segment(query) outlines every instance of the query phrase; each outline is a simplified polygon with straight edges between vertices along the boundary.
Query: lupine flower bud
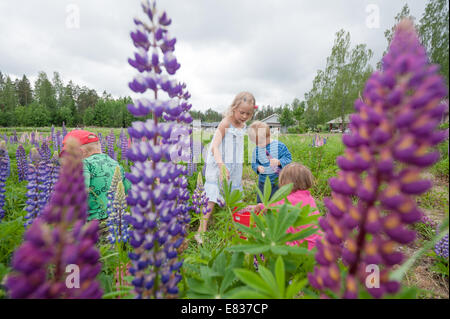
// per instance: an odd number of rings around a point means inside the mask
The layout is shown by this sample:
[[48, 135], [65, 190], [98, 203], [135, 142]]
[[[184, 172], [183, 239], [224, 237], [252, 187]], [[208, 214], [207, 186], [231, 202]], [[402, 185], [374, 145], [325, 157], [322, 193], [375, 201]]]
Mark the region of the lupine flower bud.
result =
[[62, 138], [64, 139], [67, 134], [67, 131], [64, 120], [63, 122], [62, 127]]
[[192, 197], [192, 205], [196, 214], [201, 214], [205, 215], [211, 211], [209, 210], [207, 206], [208, 202], [208, 198], [206, 197], [206, 193], [203, 186], [203, 181], [201, 172], [199, 172], [197, 179], [197, 186]]
[[19, 182], [25, 180], [28, 173], [28, 163], [25, 150], [22, 145], [21, 143], [17, 148], [16, 153], [17, 166], [18, 174], [18, 178]]
[[28, 182], [27, 188], [28, 190], [26, 194], [27, 198], [25, 211], [29, 212], [25, 216], [26, 222], [25, 220], [24, 227], [26, 228], [33, 223], [34, 219], [40, 214], [41, 210], [40, 202], [39, 171], [40, 156], [36, 148], [33, 147], [30, 151], [30, 156], [31, 162], [28, 168], [27, 180]]
[[[87, 208], [87, 197], [82, 170], [82, 161], [78, 141], [72, 138], [66, 142], [66, 150], [62, 158], [61, 174], [50, 199], [50, 203], [45, 209], [41, 217], [37, 218], [25, 234], [25, 241], [16, 251], [13, 256], [12, 265], [13, 270], [7, 278], [7, 286], [11, 298], [42, 298], [46, 299], [61, 298], [98, 298], [102, 297], [102, 291], [96, 277], [101, 270], [101, 266], [98, 261], [100, 256], [95, 244], [98, 239], [98, 221], [92, 221], [86, 224]], [[67, 277], [72, 273], [74, 281]]]
[[[133, 183], [126, 200], [131, 207], [131, 215], [128, 221], [134, 228], [130, 235], [130, 243], [134, 250], [130, 257], [134, 265], [130, 270], [134, 277], [133, 283], [138, 298], [172, 298], [178, 294], [177, 284], [181, 280], [180, 269], [182, 262], [178, 261], [176, 249], [180, 246], [186, 234], [186, 226], [190, 221], [189, 212], [190, 208], [187, 202], [190, 196], [187, 190], [186, 167], [174, 163], [180, 160], [187, 161], [189, 155], [185, 150], [189, 144], [189, 132], [182, 126], [181, 121], [188, 124], [193, 120], [188, 112], [191, 106], [186, 101], [190, 96], [183, 85], [169, 78], [180, 67], [173, 54], [176, 39], [169, 37], [167, 27], [171, 23], [166, 13], [157, 11], [155, 2], [144, 0], [141, 6], [149, 22], [145, 22], [138, 18], [134, 19], [137, 29], [130, 34], [137, 51], [128, 61], [139, 72], [129, 84], [131, 90], [138, 93], [143, 93], [150, 89], [152, 99], [141, 98], [128, 105], [128, 110], [136, 117], [152, 114], [152, 119], [142, 122], [133, 122], [128, 132], [133, 141], [127, 152], [127, 158], [135, 163], [126, 177]], [[160, 98], [162, 91], [166, 92], [170, 99], [166, 100]], [[161, 122], [162, 117], [167, 123]]]
[[98, 133], [98, 137], [100, 142], [101, 148], [102, 153], [106, 153], [106, 143], [107, 138], [103, 138], [102, 134], [100, 133]]
[[[437, 68], [429, 65], [425, 50], [421, 45], [411, 21], [403, 20], [397, 27], [388, 52], [383, 59], [383, 71], [373, 73], [366, 84], [362, 98], [355, 102], [356, 113], [351, 116], [351, 134], [343, 134], [343, 143], [347, 148], [344, 155], [337, 158], [337, 163], [341, 170], [336, 178], [330, 179], [329, 183], [332, 190], [332, 196], [323, 200], [330, 214], [318, 221], [326, 235], [322, 242], [317, 244], [316, 261], [320, 264], [308, 277], [311, 285], [318, 290], [330, 289], [344, 298], [358, 298], [359, 285], [365, 285], [368, 273], [366, 266], [375, 265], [380, 269], [380, 287], [365, 287], [375, 299], [399, 290], [400, 284], [389, 279], [391, 267], [404, 261], [402, 253], [397, 251], [398, 244], [406, 244], [415, 240], [417, 234], [407, 226], [421, 220], [423, 214], [412, 197], [424, 193], [432, 186], [430, 181], [422, 179], [421, 174], [423, 169], [435, 163], [440, 155], [431, 148], [446, 138], [448, 133], [435, 130], [446, 108], [439, 103], [448, 94], [442, 78], [437, 73]], [[337, 269], [340, 256], [347, 267], [347, 273], [342, 288], [340, 274]], [[352, 204], [354, 198], [358, 198], [358, 204]]]
[[435, 245], [434, 250], [437, 256], [439, 256], [443, 258], [448, 259], [449, 242], [449, 238], [448, 233]]
[[0, 141], [0, 222], [4, 217], [4, 211], [3, 207], [5, 203], [5, 184], [9, 174], [8, 175], [9, 165], [9, 157], [5, 142], [4, 141]]
[[110, 134], [106, 137], [108, 146], [108, 154], [111, 158], [115, 158], [114, 152], [115, 136], [113, 130], [111, 130]]
[[126, 216], [128, 215], [126, 211], [127, 204], [126, 203], [126, 197], [122, 181], [118, 181], [114, 195], [114, 199], [111, 205], [111, 210], [108, 217], [109, 234], [108, 238], [113, 245], [117, 242], [127, 242], [129, 235], [129, 228]]
[[123, 160], [125, 160], [125, 163], [128, 164], [128, 160], [126, 156], [126, 154], [128, 147], [128, 139], [126, 133], [125, 133], [122, 128], [119, 139], [120, 142], [121, 156], [122, 161]]

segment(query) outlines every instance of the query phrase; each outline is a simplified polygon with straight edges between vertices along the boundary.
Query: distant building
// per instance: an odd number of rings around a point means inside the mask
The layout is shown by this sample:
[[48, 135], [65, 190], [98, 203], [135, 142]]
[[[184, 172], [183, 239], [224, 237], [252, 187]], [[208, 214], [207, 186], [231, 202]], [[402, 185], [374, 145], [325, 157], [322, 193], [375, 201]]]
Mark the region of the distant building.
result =
[[344, 116], [344, 120], [342, 123], [342, 117], [339, 117], [327, 122], [326, 124], [328, 124], [330, 132], [343, 132], [347, 127], [349, 123], [349, 118], [350, 114], [348, 114]]
[[220, 122], [202, 122], [201, 125], [202, 130], [209, 131], [210, 131], [214, 132], [217, 128]]
[[260, 121], [263, 122], [269, 125], [270, 129], [272, 134], [276, 134], [280, 133], [281, 129], [281, 125], [279, 121], [279, 114], [275, 113], [271, 115]]

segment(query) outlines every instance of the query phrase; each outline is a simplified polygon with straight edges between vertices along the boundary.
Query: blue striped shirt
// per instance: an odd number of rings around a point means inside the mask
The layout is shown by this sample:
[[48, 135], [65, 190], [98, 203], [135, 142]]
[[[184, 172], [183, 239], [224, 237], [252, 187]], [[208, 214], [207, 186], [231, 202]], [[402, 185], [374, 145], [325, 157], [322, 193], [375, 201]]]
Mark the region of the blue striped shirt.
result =
[[[264, 183], [267, 176], [269, 176], [272, 184], [275, 184], [278, 174], [270, 166], [270, 160], [267, 151], [271, 157], [280, 161], [280, 169], [292, 162], [291, 154], [285, 144], [281, 142], [277, 141], [272, 141], [264, 147], [258, 147], [257, 145], [253, 151], [252, 158], [252, 168], [259, 176], [259, 182]], [[260, 174], [257, 170], [258, 166], [264, 166], [264, 173]]]

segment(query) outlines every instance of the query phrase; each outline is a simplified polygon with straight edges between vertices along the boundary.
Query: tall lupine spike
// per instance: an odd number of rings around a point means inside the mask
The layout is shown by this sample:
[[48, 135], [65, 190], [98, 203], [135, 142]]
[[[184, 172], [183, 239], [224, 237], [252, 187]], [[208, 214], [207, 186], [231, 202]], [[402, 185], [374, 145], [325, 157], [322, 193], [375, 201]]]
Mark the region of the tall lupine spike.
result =
[[107, 200], [108, 200], [107, 205], [107, 209], [108, 217], [112, 211], [112, 206], [115, 194], [117, 190], [117, 186], [118, 184], [122, 179], [120, 168], [119, 166], [116, 166], [111, 182], [109, 189], [107, 193]]
[[[440, 257], [448, 260], [449, 256], [448, 254], [449, 252], [449, 235], [448, 233], [438, 242], [437, 242], [434, 248], [434, 253], [435, 251], [436, 255]], [[439, 229], [438, 227], [436, 232], [439, 233]]]
[[2, 146], [6, 151], [4, 154], [4, 160], [3, 158], [4, 164], [6, 167], [4, 173], [6, 173], [6, 180], [11, 174], [11, 163], [8, 150], [7, 147], [7, 143], [2, 141], [4, 144], [4, 146]]
[[68, 132], [67, 131], [64, 120], [63, 122], [62, 127], [62, 138], [64, 139]]
[[60, 167], [59, 156], [57, 151], [55, 151], [50, 161], [49, 170], [49, 175], [48, 173], [49, 179], [49, 184], [48, 186], [49, 196], [50, 198], [50, 194], [54, 191], [54, 186], [58, 180]]
[[42, 143], [41, 147], [38, 148], [38, 150], [42, 160], [47, 161], [49, 161], [52, 155], [52, 153], [47, 142], [47, 141], [44, 140]]
[[124, 160], [127, 165], [128, 165], [128, 160], [126, 156], [126, 155], [128, 148], [128, 138], [126, 134], [122, 128], [119, 139], [120, 143], [121, 156], [121, 160]]
[[[128, 62], [140, 72], [129, 84], [130, 89], [136, 92], [143, 93], [150, 89], [152, 99], [141, 98], [128, 105], [128, 109], [134, 116], [141, 117], [152, 113], [153, 117], [145, 122], [133, 122], [128, 131], [133, 142], [127, 153], [127, 158], [135, 163], [127, 176], [132, 183], [127, 200], [132, 212], [129, 221], [134, 229], [130, 235], [130, 243], [134, 248], [134, 252], [129, 255], [134, 265], [130, 270], [134, 278], [133, 282], [138, 298], [165, 298], [176, 297], [178, 293], [177, 283], [182, 279], [179, 270], [182, 264], [177, 257], [177, 250], [183, 241], [190, 218], [187, 202], [190, 196], [187, 190], [186, 167], [174, 163], [180, 160], [187, 161], [189, 157], [189, 130], [183, 127], [181, 121], [188, 124], [193, 120], [188, 112], [190, 106], [186, 101], [190, 95], [184, 90], [186, 86], [169, 78], [179, 67], [173, 53], [176, 40], [168, 35], [167, 27], [171, 23], [166, 14], [157, 12], [155, 1], [143, 1], [142, 8], [149, 20], [147, 23], [135, 17], [136, 31], [130, 34], [137, 51]], [[167, 93], [169, 100], [160, 99], [163, 92]], [[160, 122], [163, 116], [167, 123]]]
[[34, 219], [39, 215], [40, 211], [40, 203], [39, 170], [40, 156], [36, 148], [33, 147], [30, 151], [30, 156], [31, 162], [28, 167], [28, 173], [26, 179], [28, 182], [27, 188], [28, 190], [26, 194], [27, 198], [25, 211], [29, 212], [25, 216], [26, 222], [25, 220], [24, 227], [26, 228], [33, 223]]
[[57, 140], [55, 132], [55, 128], [54, 125], [52, 125], [51, 130], [51, 139], [54, 152], [57, 148]]
[[126, 211], [127, 204], [126, 203], [126, 197], [123, 184], [121, 180], [120, 180], [117, 185], [113, 201], [111, 207], [111, 211], [108, 218], [109, 233], [108, 238], [112, 244], [123, 242], [124, 243], [128, 241], [129, 235], [129, 227], [127, 219], [129, 215]]
[[56, 138], [55, 143], [56, 143], [53, 151], [57, 151], [58, 153], [58, 155], [61, 151], [62, 138], [61, 133], [58, 129], [56, 133]]
[[98, 136], [100, 142], [101, 148], [102, 153], [106, 154], [106, 137], [105, 139], [99, 131]]
[[18, 175], [18, 181], [20, 182], [27, 179], [26, 178], [28, 170], [28, 163], [25, 150], [21, 143], [17, 148], [16, 152], [16, 156]]
[[111, 130], [109, 135], [107, 135], [106, 140], [107, 138], [108, 150], [108, 154], [111, 158], [115, 158], [114, 149], [115, 140], [115, 136], [113, 130]]
[[0, 221], [4, 218], [4, 214], [5, 194], [6, 189], [5, 188], [5, 184], [8, 177], [8, 169], [9, 157], [8, 152], [5, 141], [0, 141]]
[[18, 143], [18, 138], [16, 129], [14, 129], [13, 132], [13, 139], [14, 143]]
[[108, 200], [111, 202], [113, 201], [115, 192], [116, 192], [118, 183], [122, 180], [122, 175], [119, 166], [116, 166], [111, 182], [110, 187], [108, 191], [107, 196]]
[[[417, 234], [407, 226], [421, 220], [422, 214], [412, 196], [421, 194], [431, 187], [431, 182], [420, 178], [422, 170], [436, 162], [439, 156], [432, 148], [448, 136], [448, 131], [436, 131], [437, 126], [448, 105], [439, 104], [448, 93], [443, 80], [437, 72], [438, 68], [428, 64], [428, 59], [410, 20], [403, 20], [397, 27], [388, 52], [383, 59], [383, 71], [373, 73], [367, 82], [362, 98], [355, 102], [356, 113], [351, 116], [351, 133], [343, 135], [343, 142], [347, 147], [345, 155], [337, 158], [337, 163], [341, 170], [337, 178], [330, 179], [329, 183], [332, 190], [332, 198], [325, 198], [324, 203], [330, 213], [318, 222], [327, 235], [318, 245], [316, 259], [319, 265], [308, 277], [312, 286], [322, 291], [329, 289], [346, 298], [357, 298], [359, 286], [363, 287], [372, 271], [367, 271], [366, 265], [378, 265], [380, 276], [379, 286], [365, 287], [373, 297], [379, 298], [388, 293], [395, 293], [400, 289], [400, 283], [390, 279], [389, 275], [393, 265], [402, 263], [403, 255], [396, 249], [399, 244], [406, 244], [415, 240]], [[342, 288], [338, 262], [341, 257], [347, 268]], [[356, 205], [351, 202], [356, 196], [359, 200]]]
[[[78, 141], [72, 138], [66, 141], [66, 150], [62, 158], [61, 173], [49, 203], [44, 212], [33, 224], [25, 234], [25, 241], [15, 252], [12, 261], [12, 272], [8, 276], [6, 284], [11, 298], [41, 298], [45, 299], [64, 298], [101, 298], [102, 292], [100, 285], [96, 278], [101, 269], [98, 249], [94, 246], [98, 239], [98, 221], [93, 221], [86, 223], [87, 209], [87, 197], [82, 170], [82, 159]], [[79, 283], [66, 277], [75, 271], [79, 273]]]
[[201, 172], [199, 172], [197, 178], [197, 185], [192, 196], [192, 205], [196, 214], [200, 214], [205, 215], [210, 211], [207, 206], [208, 202], [208, 198], [206, 197], [206, 193], [203, 186], [203, 180]]

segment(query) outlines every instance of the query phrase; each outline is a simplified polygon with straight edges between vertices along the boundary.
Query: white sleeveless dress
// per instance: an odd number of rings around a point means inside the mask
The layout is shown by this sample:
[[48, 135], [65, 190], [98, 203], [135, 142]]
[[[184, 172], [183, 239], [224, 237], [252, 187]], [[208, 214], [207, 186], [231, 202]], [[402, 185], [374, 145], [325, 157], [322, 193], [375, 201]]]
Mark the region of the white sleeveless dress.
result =
[[[230, 122], [230, 127], [225, 130], [225, 135], [219, 146], [219, 151], [223, 161], [230, 174], [231, 190], [238, 189], [243, 191], [242, 182], [242, 176], [244, 157], [244, 138], [246, 131], [246, 125], [242, 128], [235, 128]], [[217, 203], [224, 200], [221, 192], [221, 186], [219, 180], [219, 168], [212, 153], [212, 144], [210, 144], [208, 148], [205, 173], [205, 191], [209, 201]]]

